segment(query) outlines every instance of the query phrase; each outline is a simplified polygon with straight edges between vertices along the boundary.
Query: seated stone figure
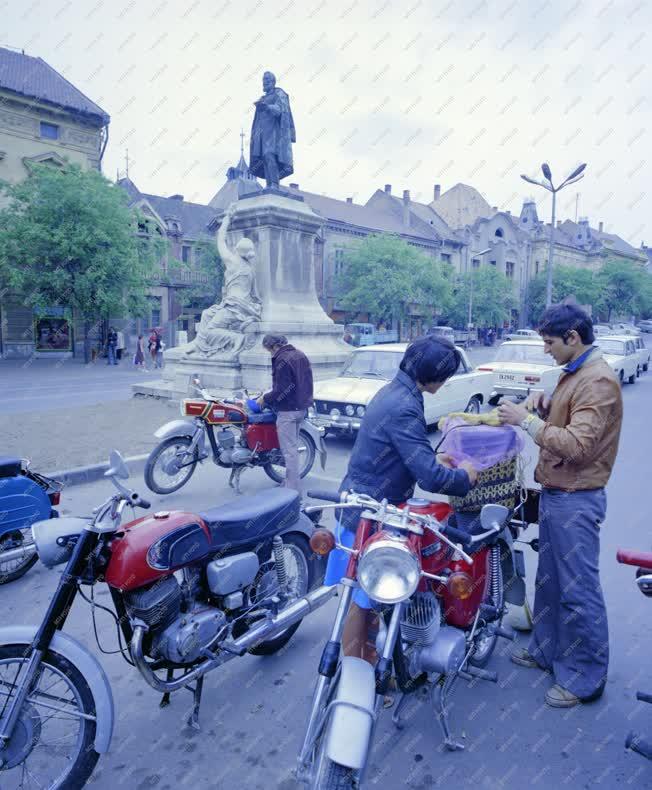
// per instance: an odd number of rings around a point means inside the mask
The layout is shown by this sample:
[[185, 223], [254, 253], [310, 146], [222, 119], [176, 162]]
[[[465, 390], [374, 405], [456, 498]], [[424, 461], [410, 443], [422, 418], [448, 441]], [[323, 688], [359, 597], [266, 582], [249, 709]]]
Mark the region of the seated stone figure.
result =
[[218, 232], [217, 241], [218, 250], [225, 268], [222, 300], [203, 311], [196, 338], [183, 348], [184, 354], [210, 357], [220, 354], [230, 356], [237, 355], [243, 347], [245, 338], [243, 332], [247, 326], [261, 318], [262, 306], [255, 289], [255, 251], [253, 243], [250, 239], [244, 238], [237, 243], [233, 252], [226, 244], [226, 235], [231, 218], [235, 210], [235, 204], [230, 205]]

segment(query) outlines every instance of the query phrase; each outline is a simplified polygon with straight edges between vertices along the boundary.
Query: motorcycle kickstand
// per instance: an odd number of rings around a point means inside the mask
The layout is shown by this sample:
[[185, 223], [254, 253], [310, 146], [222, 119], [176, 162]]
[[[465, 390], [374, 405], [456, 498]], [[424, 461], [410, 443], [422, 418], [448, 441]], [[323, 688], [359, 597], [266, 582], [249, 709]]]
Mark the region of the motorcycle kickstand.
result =
[[392, 715], [392, 722], [397, 729], [402, 730], [404, 726], [404, 720], [401, 714], [407, 703], [410, 695], [406, 693], [402, 693], [400, 698]]
[[241, 495], [240, 482], [240, 477], [244, 468], [243, 466], [234, 466], [231, 471], [230, 477], [228, 483], [231, 488], [233, 488], [238, 495]]
[[187, 726], [198, 731], [202, 729], [199, 723], [199, 713], [203, 688], [204, 676], [197, 678], [194, 688], [189, 686], [185, 688], [193, 692], [193, 708], [187, 719]]
[[433, 684], [431, 691], [432, 699], [440, 725], [444, 735], [444, 745], [447, 750], [451, 751], [464, 750], [464, 745], [452, 738], [450, 731], [448, 720], [448, 710], [446, 706], [446, 698], [451, 689], [456, 679], [456, 675], [451, 676], [447, 675], [442, 682]]
[[[159, 704], [159, 708], [164, 708], [170, 704], [170, 700], [171, 692], [168, 691], [164, 693]], [[171, 682], [173, 680], [174, 670], [171, 668], [167, 668], [167, 676], [166, 678], [167, 682]]]

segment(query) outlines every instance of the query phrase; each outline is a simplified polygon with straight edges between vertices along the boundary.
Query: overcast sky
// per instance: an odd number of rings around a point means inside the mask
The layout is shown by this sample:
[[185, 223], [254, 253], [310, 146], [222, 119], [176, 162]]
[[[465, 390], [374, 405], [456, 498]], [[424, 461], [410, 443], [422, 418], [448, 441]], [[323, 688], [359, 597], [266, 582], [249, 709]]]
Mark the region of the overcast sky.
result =
[[226, 168], [238, 161], [241, 126], [248, 137], [264, 69], [275, 71], [278, 85], [289, 93], [297, 132], [292, 180], [307, 190], [364, 203], [376, 188], [390, 182], [396, 195], [409, 188], [413, 199], [430, 202], [435, 182], [445, 190], [458, 182], [473, 184], [491, 204], [518, 213], [524, 196], [534, 195], [542, 218], [550, 219], [549, 194], [520, 180], [519, 173], [538, 175], [541, 161], [548, 160], [555, 178], [565, 177], [580, 161], [589, 163], [584, 180], [560, 193], [559, 217], [574, 219], [579, 191], [579, 212], [638, 246], [642, 240], [652, 245], [652, 198], [649, 190], [652, 141], [651, 61], [652, 0], [348, 0], [6, 0], [0, 0], [1, 42], [43, 58], [111, 115], [110, 138], [103, 170], [111, 178], [124, 169], [124, 149], [129, 148], [130, 175], [141, 191], [164, 195], [182, 193], [188, 201], [207, 202], [224, 182]]

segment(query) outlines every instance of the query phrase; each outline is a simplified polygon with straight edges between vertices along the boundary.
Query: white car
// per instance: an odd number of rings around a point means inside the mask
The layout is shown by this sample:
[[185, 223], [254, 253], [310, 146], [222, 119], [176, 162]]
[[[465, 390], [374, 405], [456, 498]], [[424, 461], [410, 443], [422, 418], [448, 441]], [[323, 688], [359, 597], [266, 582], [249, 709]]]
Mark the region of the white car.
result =
[[638, 322], [637, 329], [641, 332], [648, 333], [652, 333], [652, 320], [646, 320], [642, 320]]
[[[330, 433], [350, 433], [359, 429], [368, 404], [377, 392], [395, 377], [408, 343], [391, 343], [360, 348], [354, 351], [338, 378], [316, 381], [314, 385], [314, 406], [310, 413], [311, 418]], [[463, 411], [477, 413], [488, 400], [492, 390], [492, 377], [474, 368], [463, 349], [457, 347], [463, 360], [458, 372], [445, 383], [435, 395], [424, 393], [424, 410], [427, 425], [433, 425], [442, 417], [453, 411]]]
[[545, 353], [543, 341], [539, 339], [509, 340], [501, 344], [493, 362], [485, 363], [479, 366], [478, 370], [491, 372], [493, 376], [493, 392], [489, 402], [493, 405], [498, 402], [501, 396], [516, 396], [524, 399], [530, 392], [543, 391], [548, 395], [552, 394], [562, 371], [551, 356]]
[[649, 349], [647, 348], [641, 335], [613, 335], [605, 339], [622, 341], [628, 343], [633, 343], [637, 359], [637, 368], [636, 375], [640, 376], [641, 372], [648, 371], [651, 354]]
[[540, 335], [536, 330], [528, 329], [520, 329], [509, 333], [504, 336], [504, 340], [509, 341], [527, 339], [539, 339]]
[[602, 350], [604, 358], [623, 384], [626, 379], [629, 383], [634, 383], [639, 369], [638, 355], [633, 336], [621, 337], [611, 335], [596, 338], [595, 343]]

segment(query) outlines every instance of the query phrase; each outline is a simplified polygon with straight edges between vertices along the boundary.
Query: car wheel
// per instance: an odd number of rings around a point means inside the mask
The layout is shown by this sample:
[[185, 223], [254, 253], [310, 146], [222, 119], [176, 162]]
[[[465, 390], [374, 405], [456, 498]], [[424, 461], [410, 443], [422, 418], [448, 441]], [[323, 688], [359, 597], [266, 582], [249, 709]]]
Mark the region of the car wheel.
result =
[[635, 383], [638, 373], [636, 373], [628, 377], [628, 381], [630, 385], [631, 384]]
[[621, 384], [625, 383], [624, 382], [624, 371], [621, 369], [619, 373], [619, 379]]
[[477, 395], [473, 395], [470, 399], [465, 409], [464, 408], [465, 413], [476, 414], [480, 413], [481, 407], [481, 399]]
[[636, 376], [637, 378], [641, 376], [641, 368], [642, 367], [638, 366], [636, 372]]

